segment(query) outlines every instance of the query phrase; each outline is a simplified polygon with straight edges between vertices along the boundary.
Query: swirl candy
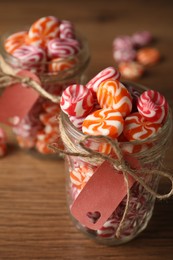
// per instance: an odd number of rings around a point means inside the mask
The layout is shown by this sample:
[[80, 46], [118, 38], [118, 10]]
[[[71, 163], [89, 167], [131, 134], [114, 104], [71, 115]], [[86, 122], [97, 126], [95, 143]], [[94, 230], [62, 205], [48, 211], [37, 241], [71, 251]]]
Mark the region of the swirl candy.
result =
[[70, 59], [66, 60], [61, 58], [55, 58], [57, 59], [52, 59], [50, 63], [48, 65], [48, 71], [52, 73], [54, 73], [64, 71], [70, 69], [72, 69], [75, 65], [77, 62], [77, 60], [75, 59]]
[[52, 40], [48, 42], [47, 47], [48, 56], [50, 59], [57, 58], [66, 58], [72, 55], [74, 55], [78, 53], [80, 49], [80, 45], [78, 41], [77, 40], [69, 39], [52, 39]]
[[94, 102], [93, 96], [91, 91], [85, 86], [78, 84], [73, 84], [66, 88], [62, 94], [60, 104], [60, 106], [64, 113], [68, 114], [70, 116], [82, 117], [87, 115], [92, 110]]
[[44, 64], [46, 60], [46, 56], [45, 51], [41, 48], [36, 46], [28, 45], [24, 45], [17, 49], [13, 52], [13, 56], [17, 58], [20, 62], [23, 69], [28, 69], [32, 71], [33, 72], [42, 72], [45, 70], [45, 66]]
[[137, 108], [140, 114], [144, 117], [149, 121], [156, 123], [162, 123], [166, 117], [168, 113], [168, 104], [164, 96], [162, 96], [159, 92], [152, 90], [148, 90], [144, 92], [143, 92], [138, 99]]
[[134, 46], [132, 39], [130, 36], [118, 36], [120, 37], [116, 37], [113, 42], [113, 48], [115, 49], [119, 49], [123, 50], [128, 49], [132, 49]]
[[46, 16], [48, 17], [43, 17], [37, 20], [30, 28], [28, 34], [28, 42], [33, 45], [35, 45], [41, 47], [46, 47], [48, 40], [59, 37], [59, 30], [60, 22], [56, 17], [52, 16]]
[[121, 113], [123, 117], [124, 117], [130, 113], [132, 108], [132, 99], [130, 94], [123, 84], [121, 83], [117, 80], [108, 80], [103, 82], [102, 82], [98, 88], [97, 93], [97, 98], [98, 102], [102, 108], [108, 108], [112, 109]]
[[161, 124], [155, 123], [150, 122], [145, 119], [139, 112], [135, 112], [126, 117], [125, 120], [123, 133], [125, 137], [126, 137], [128, 141], [141, 140], [145, 140], [150, 137], [151, 137], [161, 128]]
[[122, 62], [135, 60], [136, 56], [136, 50], [134, 49], [124, 49], [126, 50], [121, 49], [117, 49], [113, 51], [113, 56], [114, 60], [118, 63]]
[[89, 180], [92, 175], [93, 175], [94, 171], [90, 168], [86, 166], [82, 166], [84, 167], [80, 167], [76, 168], [70, 172], [70, 179], [73, 184], [77, 189], [81, 190]]
[[136, 58], [139, 63], [145, 66], [148, 66], [156, 64], [160, 59], [160, 53], [156, 48], [146, 47], [144, 48], [140, 48], [142, 49], [138, 50]]
[[124, 120], [120, 112], [118, 112], [112, 109], [107, 109], [103, 108], [103, 109], [98, 110], [91, 114], [86, 117], [83, 123], [82, 127], [82, 131], [84, 134], [93, 135], [99, 135], [108, 136], [114, 138], [116, 138], [122, 133], [124, 124]]
[[118, 67], [120, 72], [122, 76], [123, 77], [130, 80], [135, 80], [139, 78], [143, 75], [144, 71], [143, 66], [140, 64], [134, 61], [128, 61], [124, 62], [121, 62]]
[[120, 79], [120, 75], [119, 71], [112, 67], [107, 67], [107, 68], [103, 70], [99, 73], [91, 80], [86, 84], [86, 86], [87, 88], [92, 90], [93, 92], [97, 92], [97, 90], [99, 86], [103, 81], [108, 80], [116, 80]]
[[147, 45], [151, 42], [153, 38], [151, 33], [148, 31], [143, 31], [141, 32], [136, 32], [136, 33], [132, 35], [132, 40], [135, 46], [140, 47], [146, 46]]
[[73, 26], [72, 23], [66, 20], [62, 20], [60, 26], [59, 25], [60, 36], [58, 36], [62, 39], [70, 38], [71, 39], [75, 38], [75, 31]]
[[26, 44], [26, 40], [28, 35], [27, 31], [21, 31], [23, 32], [18, 32], [11, 35], [6, 39], [4, 45], [5, 49], [8, 53], [13, 54], [13, 53], [17, 48], [21, 47], [21, 46]]

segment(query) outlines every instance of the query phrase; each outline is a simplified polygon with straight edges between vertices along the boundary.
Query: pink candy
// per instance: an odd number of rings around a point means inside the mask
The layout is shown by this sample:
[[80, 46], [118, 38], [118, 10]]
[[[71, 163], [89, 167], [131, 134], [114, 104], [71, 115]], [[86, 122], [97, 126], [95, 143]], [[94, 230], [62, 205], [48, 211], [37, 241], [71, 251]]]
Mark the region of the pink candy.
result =
[[137, 108], [140, 114], [148, 120], [148, 121], [156, 123], [162, 123], [166, 117], [168, 112], [168, 104], [165, 98], [159, 92], [152, 90], [148, 90], [144, 92], [143, 92], [138, 99]]
[[113, 55], [113, 57], [117, 63], [128, 61], [130, 61], [135, 60], [136, 56], [136, 50], [132, 49], [128, 49], [122, 50], [124, 49], [117, 49], [119, 50], [114, 50]]
[[36, 46], [30, 45], [24, 45], [17, 49], [13, 52], [13, 56], [19, 59], [19, 63], [20, 62], [23, 69], [27, 69], [32, 71], [33, 72], [42, 72], [45, 70], [45, 66], [44, 64], [46, 60], [46, 55], [45, 51], [41, 48]]
[[120, 50], [128, 49], [132, 49], [134, 45], [133, 42], [132, 38], [129, 36], [118, 36], [120, 37], [116, 37], [113, 42], [113, 48], [116, 49], [122, 49]]
[[78, 84], [73, 84], [66, 88], [62, 94], [60, 104], [62, 111], [70, 116], [82, 117], [86, 115], [92, 110], [94, 103], [94, 99], [91, 91], [86, 87], [82, 85]]
[[80, 45], [78, 41], [73, 39], [68, 39], [70, 40], [64, 39], [60, 39], [56, 38], [58, 39], [54, 39], [48, 42], [47, 48], [48, 56], [50, 59], [59, 58], [66, 58], [72, 55], [74, 55], [78, 53], [80, 49]]
[[73, 26], [72, 23], [66, 20], [62, 20], [60, 26], [59, 25], [60, 37], [62, 39], [71, 39], [75, 38], [75, 31]]
[[133, 42], [135, 46], [140, 47], [142, 47], [147, 45], [151, 42], [153, 38], [150, 32], [148, 31], [141, 31], [143, 32], [138, 32], [132, 35], [132, 42]]

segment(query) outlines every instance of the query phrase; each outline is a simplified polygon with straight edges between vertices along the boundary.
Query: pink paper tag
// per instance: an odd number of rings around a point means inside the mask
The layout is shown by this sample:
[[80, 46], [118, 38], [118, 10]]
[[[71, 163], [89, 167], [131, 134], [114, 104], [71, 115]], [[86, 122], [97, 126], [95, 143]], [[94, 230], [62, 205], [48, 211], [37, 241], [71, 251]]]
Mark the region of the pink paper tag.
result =
[[[71, 212], [74, 217], [82, 224], [91, 229], [96, 230], [100, 229], [113, 212], [116, 209], [127, 193], [127, 189], [123, 174], [115, 170], [111, 164], [105, 161], [96, 171], [93, 175], [80, 193], [77, 198], [74, 202], [71, 208]], [[88, 216], [96, 213], [99, 214], [99, 217], [95, 223], [92, 223], [91, 218]], [[129, 184], [129, 188], [131, 188], [135, 181], [129, 174], [128, 176]]]
[[[10, 125], [13, 125], [16, 118], [20, 120], [26, 116], [36, 101], [38, 99], [39, 95], [35, 90], [30, 87], [25, 86], [20, 83], [16, 83], [11, 85], [7, 87], [6, 88], [3, 93], [0, 97], [0, 122]], [[22, 71], [17, 74], [25, 77], [29, 77], [40, 83], [38, 77], [34, 74], [28, 71]]]

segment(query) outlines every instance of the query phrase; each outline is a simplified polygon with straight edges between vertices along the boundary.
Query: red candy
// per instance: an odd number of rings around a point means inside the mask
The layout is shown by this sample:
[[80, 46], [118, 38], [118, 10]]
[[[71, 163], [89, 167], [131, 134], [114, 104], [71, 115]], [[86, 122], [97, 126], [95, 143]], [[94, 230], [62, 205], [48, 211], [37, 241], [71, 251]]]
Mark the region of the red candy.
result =
[[144, 92], [143, 92], [138, 99], [137, 108], [140, 114], [148, 120], [154, 123], [162, 123], [166, 117], [168, 113], [168, 104], [165, 98], [159, 92], [152, 90], [148, 90]]
[[71, 116], [82, 117], [86, 115], [92, 110], [94, 102], [93, 96], [91, 91], [86, 87], [82, 85], [78, 84], [73, 84], [66, 88], [62, 94], [60, 104], [61, 108], [64, 112], [65, 113]]
[[109, 67], [103, 70], [99, 73], [91, 80], [86, 84], [87, 88], [92, 90], [93, 92], [97, 92], [97, 90], [99, 86], [103, 81], [108, 80], [118, 80], [120, 78], [120, 74], [119, 71], [112, 67]]

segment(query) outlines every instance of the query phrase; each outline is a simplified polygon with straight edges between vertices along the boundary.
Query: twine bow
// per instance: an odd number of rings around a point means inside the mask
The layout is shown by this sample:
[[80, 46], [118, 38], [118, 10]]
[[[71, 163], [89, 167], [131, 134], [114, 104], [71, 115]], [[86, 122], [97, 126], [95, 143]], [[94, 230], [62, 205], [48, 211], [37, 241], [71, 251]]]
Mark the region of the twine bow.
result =
[[[173, 177], [171, 174], [161, 170], [156, 169], [152, 169], [148, 170], [148, 169], [144, 167], [139, 169], [133, 169], [130, 165], [125, 159], [122, 151], [117, 140], [109, 137], [100, 135], [96, 136], [85, 135], [82, 139], [80, 139], [76, 145], [72, 143], [66, 134], [61, 118], [59, 120], [59, 125], [60, 129], [61, 137], [64, 143], [69, 147], [70, 147], [70, 151], [66, 150], [59, 149], [56, 144], [54, 144], [48, 146], [56, 152], [71, 156], [76, 156], [93, 159], [97, 164], [105, 160], [111, 164], [116, 171], [121, 171], [124, 177], [125, 182], [127, 191], [127, 198], [125, 207], [122, 218], [120, 222], [116, 232], [116, 236], [119, 237], [129, 206], [130, 196], [129, 182], [128, 175], [132, 176], [134, 180], [142, 185], [146, 190], [148, 192], [153, 196], [161, 200], [168, 198], [173, 194]], [[164, 194], [157, 193], [148, 185], [145, 182], [139, 175], [143, 174], [158, 175], [167, 178], [171, 183], [171, 187], [170, 191]], [[99, 141], [108, 143], [110, 145], [116, 156], [114, 158], [109, 155], [98, 152], [86, 146], [86, 140], [95, 141]], [[79, 145], [79, 149], [77, 151], [76, 146]], [[80, 152], [82, 148], [83, 152]]]

